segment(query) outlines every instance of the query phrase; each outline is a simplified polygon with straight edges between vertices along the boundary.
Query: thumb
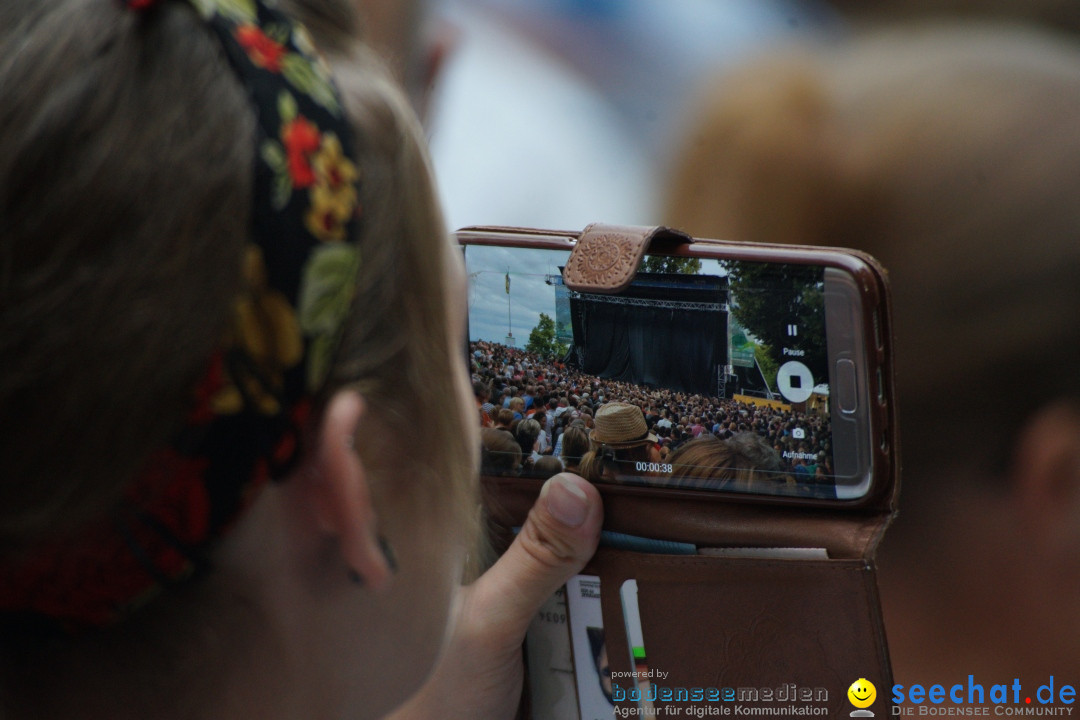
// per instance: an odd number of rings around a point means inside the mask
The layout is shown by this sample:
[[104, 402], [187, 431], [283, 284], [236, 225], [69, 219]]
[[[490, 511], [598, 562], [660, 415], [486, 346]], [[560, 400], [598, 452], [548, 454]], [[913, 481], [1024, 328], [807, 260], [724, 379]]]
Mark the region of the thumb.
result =
[[546, 482], [522, 529], [507, 551], [473, 586], [473, 600], [489, 624], [497, 626], [508, 641], [519, 644], [530, 622], [545, 600], [582, 568], [596, 551], [602, 522], [602, 502], [595, 486], [576, 475], [562, 472]]

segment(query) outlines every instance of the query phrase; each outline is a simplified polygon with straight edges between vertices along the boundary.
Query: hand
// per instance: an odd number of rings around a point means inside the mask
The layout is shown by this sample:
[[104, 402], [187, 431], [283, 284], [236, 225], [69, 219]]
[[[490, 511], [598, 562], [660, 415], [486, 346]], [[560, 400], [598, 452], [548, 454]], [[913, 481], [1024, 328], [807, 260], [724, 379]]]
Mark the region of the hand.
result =
[[528, 626], [544, 601], [584, 566], [597, 547], [602, 520], [602, 506], [598, 491], [590, 483], [575, 475], [563, 473], [548, 480], [519, 535], [498, 562], [473, 584], [462, 589], [455, 629], [440, 663], [421, 691], [391, 716], [395, 720], [422, 718], [496, 719], [513, 717], [519, 702], [523, 678], [522, 643]]

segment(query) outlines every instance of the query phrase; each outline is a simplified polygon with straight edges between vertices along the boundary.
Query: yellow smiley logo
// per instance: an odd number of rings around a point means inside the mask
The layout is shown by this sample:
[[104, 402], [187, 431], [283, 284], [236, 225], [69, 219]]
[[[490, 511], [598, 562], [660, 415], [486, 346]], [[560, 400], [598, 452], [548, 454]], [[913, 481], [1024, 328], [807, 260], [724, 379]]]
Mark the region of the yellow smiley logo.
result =
[[849, 687], [847, 694], [851, 704], [857, 708], [866, 708], [873, 704], [876, 698], [876, 689], [874, 685], [864, 678], [860, 678]]

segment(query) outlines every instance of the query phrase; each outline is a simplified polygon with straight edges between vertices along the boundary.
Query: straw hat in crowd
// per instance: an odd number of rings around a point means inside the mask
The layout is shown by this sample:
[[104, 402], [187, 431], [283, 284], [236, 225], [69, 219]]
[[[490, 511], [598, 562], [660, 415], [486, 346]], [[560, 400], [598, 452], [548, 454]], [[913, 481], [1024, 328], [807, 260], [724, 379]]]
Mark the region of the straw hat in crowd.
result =
[[594, 417], [594, 427], [590, 436], [591, 441], [617, 449], [629, 448], [656, 442], [658, 438], [649, 431], [641, 409], [630, 403], [612, 402], [599, 407]]

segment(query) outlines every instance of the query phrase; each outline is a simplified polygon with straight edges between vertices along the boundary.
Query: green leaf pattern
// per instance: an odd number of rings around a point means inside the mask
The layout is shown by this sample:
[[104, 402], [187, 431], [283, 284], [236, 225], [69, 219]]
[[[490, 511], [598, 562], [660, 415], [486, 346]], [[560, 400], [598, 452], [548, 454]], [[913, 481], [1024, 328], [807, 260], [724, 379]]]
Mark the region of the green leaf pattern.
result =
[[360, 264], [359, 248], [349, 244], [333, 244], [315, 248], [303, 271], [299, 299], [299, 323], [304, 334], [310, 338], [307, 380], [308, 386], [313, 391], [321, 386], [329, 369], [341, 335], [343, 322], [348, 314], [355, 293], [356, 279]]
[[287, 172], [287, 163], [284, 151], [281, 145], [274, 141], [269, 141], [264, 143], [261, 149], [261, 155], [264, 161], [277, 173], [283, 173]]
[[288, 26], [280, 24], [268, 24], [262, 29], [265, 35], [279, 44], [284, 45], [288, 40], [290, 36], [290, 30]]
[[293, 43], [308, 60], [315, 66], [317, 71], [322, 74], [327, 81], [332, 77], [332, 70], [329, 64], [321, 52], [319, 52], [308, 30], [303, 25], [297, 24], [293, 26], [293, 32], [292, 37]]
[[[291, 39], [298, 52], [286, 52], [281, 60], [282, 74], [289, 83], [336, 116], [341, 117], [341, 109], [332, 84], [330, 67], [316, 48], [307, 31], [299, 24], [284, 25], [278, 24], [269, 24], [261, 29], [266, 36], [283, 46]], [[237, 25], [258, 25], [258, 17], [255, 0], [191, 0], [199, 14], [207, 19], [217, 15]], [[283, 115], [283, 120], [287, 122], [288, 118]]]
[[278, 110], [282, 126], [292, 121], [298, 115], [298, 107], [295, 99], [292, 94], [286, 91], [282, 91], [279, 95], [278, 102]]
[[280, 143], [274, 140], [269, 139], [264, 141], [260, 149], [260, 156], [272, 170], [274, 174], [274, 181], [271, 200], [275, 210], [280, 210], [286, 206], [293, 191], [293, 185], [288, 170], [287, 160], [284, 149]]
[[283, 75], [289, 83], [335, 115], [340, 117], [341, 109], [328, 76], [319, 72], [318, 66], [308, 59], [296, 53], [291, 53], [284, 56], [281, 63]]
[[305, 55], [311, 58], [315, 58], [320, 61], [325, 62], [315, 46], [314, 42], [306, 28], [301, 25], [297, 24], [293, 26], [293, 33], [292, 37], [294, 45]]
[[257, 12], [254, 0], [190, 0], [202, 17], [208, 18], [215, 14], [219, 15], [236, 23], [242, 24], [255, 23], [257, 19]]

